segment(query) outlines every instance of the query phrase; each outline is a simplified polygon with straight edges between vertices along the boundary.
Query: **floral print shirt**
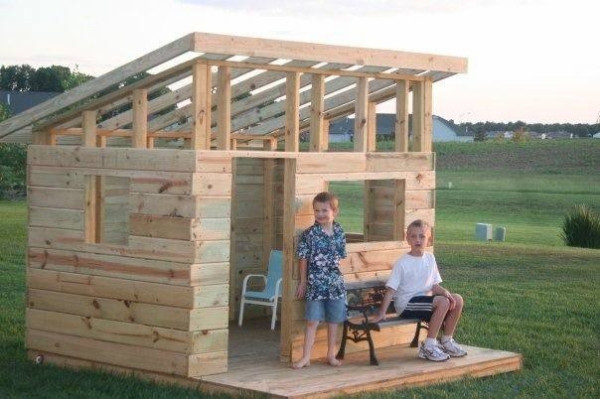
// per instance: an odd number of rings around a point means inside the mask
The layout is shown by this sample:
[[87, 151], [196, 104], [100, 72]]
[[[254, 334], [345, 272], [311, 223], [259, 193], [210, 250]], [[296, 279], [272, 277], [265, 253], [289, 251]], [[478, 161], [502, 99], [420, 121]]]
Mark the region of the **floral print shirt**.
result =
[[345, 234], [341, 226], [337, 222], [333, 221], [333, 233], [330, 237], [315, 220], [315, 224], [305, 230], [300, 238], [297, 249], [297, 253], [298, 259], [307, 259], [307, 287], [305, 296], [306, 300], [310, 300], [341, 299], [345, 298], [345, 288], [342, 274], [339, 268], [339, 259], [347, 257], [346, 248], [346, 241]]

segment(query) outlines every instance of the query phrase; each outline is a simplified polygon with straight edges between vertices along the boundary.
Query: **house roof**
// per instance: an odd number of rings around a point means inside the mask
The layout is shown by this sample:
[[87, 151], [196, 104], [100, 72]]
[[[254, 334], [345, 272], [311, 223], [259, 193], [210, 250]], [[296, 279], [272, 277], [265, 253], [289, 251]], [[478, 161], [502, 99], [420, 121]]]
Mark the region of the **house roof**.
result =
[[[103, 120], [97, 128], [110, 131], [126, 128], [132, 123], [132, 112], [123, 108], [123, 104], [132, 103], [132, 89], [147, 88], [150, 94], [162, 88], [164, 94], [148, 101], [149, 132], [166, 131], [190, 131], [192, 122], [189, 100], [192, 96], [192, 66], [198, 62], [205, 62], [212, 66], [213, 104], [217, 104], [216, 84], [218, 77], [217, 67], [228, 66], [231, 71], [231, 132], [243, 132], [247, 134], [273, 134], [285, 126], [284, 101], [277, 101], [285, 96], [285, 76], [291, 72], [300, 73], [300, 125], [306, 129], [309, 118], [313, 75], [325, 76], [325, 118], [333, 119], [353, 113], [357, 90], [349, 90], [356, 86], [358, 78], [368, 77], [368, 101], [380, 103], [396, 96], [396, 81], [403, 80], [412, 84], [428, 80], [435, 82], [467, 70], [467, 58], [418, 53], [230, 36], [202, 33], [192, 33], [9, 119], [0, 124], [0, 141], [30, 142], [30, 130], [67, 129], [80, 127], [84, 110], [96, 110]], [[147, 72], [151, 75], [132, 84], [124, 85], [127, 79], [142, 72]]]
[[8, 91], [0, 90], [0, 103], [4, 104], [10, 111], [11, 115], [15, 115], [20, 113], [47, 100], [60, 94], [57, 92], [47, 92], [27, 91], [23, 92], [15, 91]]

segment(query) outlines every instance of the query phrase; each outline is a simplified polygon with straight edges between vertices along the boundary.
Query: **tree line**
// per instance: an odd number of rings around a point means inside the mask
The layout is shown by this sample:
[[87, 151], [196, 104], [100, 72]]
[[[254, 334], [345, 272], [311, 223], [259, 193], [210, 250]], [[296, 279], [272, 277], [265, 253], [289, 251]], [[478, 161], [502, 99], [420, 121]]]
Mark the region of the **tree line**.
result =
[[472, 122], [461, 123], [460, 126], [474, 136], [483, 135], [489, 132], [516, 132], [520, 131], [527, 132], [545, 133], [556, 132], [564, 132], [571, 133], [575, 136], [580, 137], [589, 137], [600, 131], [600, 123], [594, 124], [585, 124], [555, 123], [551, 124], [533, 123], [528, 124], [522, 121], [503, 123], [497, 122], [480, 122], [470, 123]]
[[64, 92], [94, 78], [93, 76], [79, 72], [77, 66], [73, 71], [68, 67], [57, 65], [46, 67], [35, 68], [27, 64], [21, 65], [0, 66], [0, 90], [24, 92], [32, 91], [53, 92]]

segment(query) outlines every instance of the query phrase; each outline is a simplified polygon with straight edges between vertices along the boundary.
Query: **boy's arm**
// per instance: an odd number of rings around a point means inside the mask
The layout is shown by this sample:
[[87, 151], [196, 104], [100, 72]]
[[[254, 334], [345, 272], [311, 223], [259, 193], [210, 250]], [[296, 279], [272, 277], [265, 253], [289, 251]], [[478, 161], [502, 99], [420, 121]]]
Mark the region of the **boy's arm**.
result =
[[385, 320], [386, 313], [396, 291], [396, 290], [393, 289], [389, 287], [387, 287], [385, 296], [384, 297], [379, 310], [378, 314], [373, 318], [370, 321], [374, 323], [378, 322], [382, 320]]
[[450, 291], [447, 290], [440, 285], [438, 284], [434, 284], [432, 288], [432, 293], [435, 295], [443, 296], [447, 298], [449, 300], [450, 304], [450, 310], [452, 310], [456, 304], [455, 300]]
[[296, 299], [300, 299], [304, 298], [306, 292], [307, 278], [307, 260], [305, 259], [299, 259], [298, 263], [299, 267], [300, 278], [300, 282], [297, 289], [296, 294]]

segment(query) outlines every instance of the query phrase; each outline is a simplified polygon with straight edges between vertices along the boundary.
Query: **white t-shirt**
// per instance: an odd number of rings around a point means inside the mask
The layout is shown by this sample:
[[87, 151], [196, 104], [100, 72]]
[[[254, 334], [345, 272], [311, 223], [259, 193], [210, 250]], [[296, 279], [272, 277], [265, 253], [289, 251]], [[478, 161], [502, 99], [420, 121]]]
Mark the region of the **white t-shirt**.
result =
[[401, 313], [404, 309], [411, 298], [415, 296], [432, 295], [432, 289], [434, 284], [438, 284], [442, 282], [434, 255], [426, 251], [422, 256], [413, 256], [407, 253], [403, 256], [394, 264], [392, 272], [386, 284], [386, 286], [396, 290], [394, 298], [394, 305], [397, 312]]

